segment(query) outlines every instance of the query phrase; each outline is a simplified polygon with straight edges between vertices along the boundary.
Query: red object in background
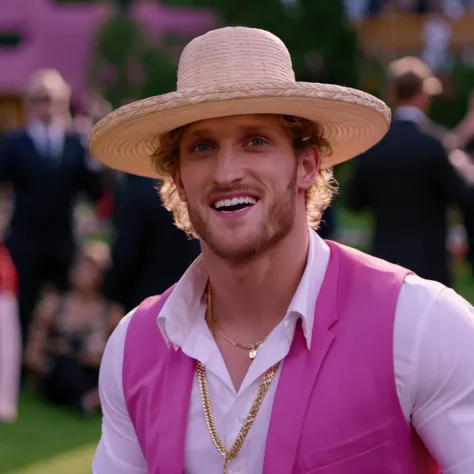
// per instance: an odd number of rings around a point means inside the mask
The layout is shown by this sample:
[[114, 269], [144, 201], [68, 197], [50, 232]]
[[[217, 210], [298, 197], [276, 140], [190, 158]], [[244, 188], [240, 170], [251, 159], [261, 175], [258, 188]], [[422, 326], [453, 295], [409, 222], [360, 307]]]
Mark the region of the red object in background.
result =
[[0, 244], [0, 292], [6, 291], [11, 292], [17, 296], [18, 294], [18, 288], [17, 273], [10, 255], [7, 248], [2, 244]]
[[111, 218], [113, 210], [113, 193], [111, 189], [108, 189], [101, 198], [97, 204], [96, 211], [99, 219], [104, 220], [108, 220]]

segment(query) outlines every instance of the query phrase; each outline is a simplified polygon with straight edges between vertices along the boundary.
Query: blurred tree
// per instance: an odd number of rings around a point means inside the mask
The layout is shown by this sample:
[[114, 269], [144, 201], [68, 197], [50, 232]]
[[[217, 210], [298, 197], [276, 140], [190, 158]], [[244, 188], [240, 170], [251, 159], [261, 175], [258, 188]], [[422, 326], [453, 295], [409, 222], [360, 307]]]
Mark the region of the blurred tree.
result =
[[430, 115], [432, 120], [449, 128], [455, 127], [464, 117], [468, 110], [471, 95], [474, 90], [474, 67], [463, 63], [459, 59], [451, 72], [450, 79], [452, 91], [448, 96], [444, 95], [440, 98], [436, 99], [433, 104]]
[[89, 81], [92, 88], [100, 92], [109, 103], [115, 108], [126, 102], [171, 91], [175, 87], [176, 77], [176, 60], [167, 46], [169, 42], [166, 36], [162, 37], [159, 41], [148, 36], [140, 25], [127, 13], [131, 4], [131, 0], [113, 0], [110, 3], [113, 8], [110, 16], [99, 29], [94, 39], [93, 53], [90, 61], [89, 74]]
[[[357, 52], [356, 34], [345, 19], [341, 0], [322, 1], [308, 0], [205, 0], [163, 0], [162, 3], [174, 6], [188, 6], [209, 8], [216, 12], [222, 25], [241, 25], [266, 29], [273, 32], [283, 40], [290, 50], [297, 79], [301, 81], [320, 81], [358, 87]], [[99, 30], [95, 40], [95, 51], [90, 70], [91, 84], [104, 93], [106, 99], [116, 107], [126, 98], [140, 98], [170, 91], [175, 87], [176, 73], [176, 58], [171, 55], [167, 47], [172, 42], [167, 37], [159, 44], [146, 36], [139, 25], [126, 14], [132, 0], [111, 0], [116, 7], [114, 13]]]

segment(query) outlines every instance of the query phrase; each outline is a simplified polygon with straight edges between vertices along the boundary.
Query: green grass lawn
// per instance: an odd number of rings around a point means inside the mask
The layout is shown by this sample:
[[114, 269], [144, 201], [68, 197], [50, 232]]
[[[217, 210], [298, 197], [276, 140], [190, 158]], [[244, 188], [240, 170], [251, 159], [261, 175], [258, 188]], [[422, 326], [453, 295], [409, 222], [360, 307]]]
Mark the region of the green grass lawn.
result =
[[[21, 401], [20, 416], [18, 422], [10, 425], [0, 425], [0, 474], [89, 474], [93, 454], [100, 435], [100, 418], [83, 419], [67, 411], [50, 406], [44, 404], [32, 395], [23, 395]], [[370, 225], [370, 218], [366, 216], [355, 216], [340, 210], [338, 222], [349, 231], [362, 232], [367, 231]], [[468, 268], [457, 268], [456, 289], [473, 304], [474, 302], [474, 283]]]
[[6, 425], [0, 425], [0, 474], [89, 474], [92, 456], [100, 435], [100, 418], [84, 419], [68, 411], [45, 404], [34, 396], [30, 394], [24, 394], [21, 399], [19, 420], [15, 423]]

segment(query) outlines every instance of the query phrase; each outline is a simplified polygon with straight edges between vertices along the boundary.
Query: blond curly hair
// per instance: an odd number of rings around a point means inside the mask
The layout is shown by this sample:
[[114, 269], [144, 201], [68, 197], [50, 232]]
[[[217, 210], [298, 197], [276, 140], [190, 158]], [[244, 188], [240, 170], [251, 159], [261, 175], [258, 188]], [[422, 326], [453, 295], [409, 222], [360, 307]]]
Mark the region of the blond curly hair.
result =
[[[192, 237], [198, 237], [190, 220], [187, 204], [180, 200], [172, 175], [175, 168], [179, 162], [179, 149], [180, 141], [187, 127], [183, 126], [165, 134], [159, 137], [157, 147], [151, 158], [154, 166], [158, 173], [164, 177], [159, 192], [165, 208], [173, 213], [176, 226]], [[281, 121], [292, 143], [296, 157], [309, 146], [315, 146], [319, 151], [321, 162], [332, 153], [330, 143], [324, 138], [322, 127], [318, 124], [302, 118], [284, 115], [275, 115], [274, 117]], [[337, 184], [333, 176], [332, 168], [321, 169], [321, 166], [313, 184], [306, 192], [305, 199], [308, 225], [316, 229], [319, 227], [323, 212], [330, 204], [337, 191]]]

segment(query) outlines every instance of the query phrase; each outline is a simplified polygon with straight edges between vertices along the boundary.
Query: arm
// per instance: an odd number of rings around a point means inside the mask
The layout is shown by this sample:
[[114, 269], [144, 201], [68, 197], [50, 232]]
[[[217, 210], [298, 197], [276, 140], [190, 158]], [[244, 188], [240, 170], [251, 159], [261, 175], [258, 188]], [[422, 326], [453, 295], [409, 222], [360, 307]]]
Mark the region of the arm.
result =
[[45, 353], [48, 340], [48, 336], [51, 330], [54, 317], [58, 304], [58, 297], [54, 294], [50, 294], [45, 296], [43, 300], [35, 312], [33, 317], [33, 321], [28, 339], [28, 343], [25, 352], [25, 364], [27, 368], [35, 373], [42, 373], [45, 369]]
[[470, 474], [474, 472], [474, 308], [451, 289], [444, 288], [439, 294], [420, 322], [416, 336], [416, 348], [413, 354], [414, 366], [412, 377], [414, 390], [411, 391], [412, 407], [412, 424], [438, 464], [443, 473], [456, 474]]
[[468, 204], [474, 196], [473, 191], [467, 180], [457, 169], [461, 169], [458, 158], [456, 154], [451, 153], [451, 157], [449, 157], [445, 149], [440, 142], [434, 142], [432, 151], [430, 155], [432, 171], [434, 174], [435, 183], [440, 193], [444, 195], [446, 201], [461, 206]]
[[125, 339], [128, 326], [132, 313], [129, 313], [115, 330], [108, 342], [102, 359], [99, 380], [99, 389], [103, 416], [102, 427], [102, 436], [95, 454], [92, 467], [92, 474], [148, 474], [146, 463], [139, 445], [134, 428], [127, 411], [122, 386], [122, 368]]

